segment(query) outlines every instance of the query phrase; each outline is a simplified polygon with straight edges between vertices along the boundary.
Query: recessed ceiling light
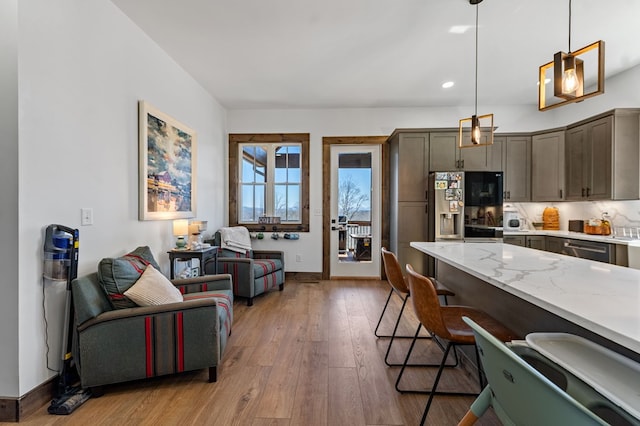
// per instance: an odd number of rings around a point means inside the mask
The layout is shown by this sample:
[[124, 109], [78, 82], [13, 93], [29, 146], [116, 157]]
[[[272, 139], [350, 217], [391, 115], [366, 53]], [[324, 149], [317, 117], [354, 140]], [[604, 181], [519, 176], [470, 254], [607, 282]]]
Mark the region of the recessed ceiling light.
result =
[[449, 32], [455, 34], [463, 34], [471, 28], [472, 28], [472, 26], [466, 25], [455, 25], [450, 27]]
[[454, 86], [455, 83], [452, 81], [447, 81], [442, 84], [442, 87], [446, 89], [446, 88], [450, 88]]

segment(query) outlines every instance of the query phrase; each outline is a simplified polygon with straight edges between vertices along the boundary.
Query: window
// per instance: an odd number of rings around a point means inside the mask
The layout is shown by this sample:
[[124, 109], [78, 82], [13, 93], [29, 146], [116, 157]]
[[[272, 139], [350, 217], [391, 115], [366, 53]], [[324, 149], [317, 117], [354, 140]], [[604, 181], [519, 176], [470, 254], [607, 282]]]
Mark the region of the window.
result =
[[[231, 225], [243, 225], [253, 231], [308, 231], [309, 225], [308, 205], [309, 201], [308, 189], [309, 163], [309, 134], [230, 134], [229, 139], [229, 152], [230, 196], [229, 219]], [[263, 223], [263, 216], [270, 217], [280, 217], [280, 223]]]

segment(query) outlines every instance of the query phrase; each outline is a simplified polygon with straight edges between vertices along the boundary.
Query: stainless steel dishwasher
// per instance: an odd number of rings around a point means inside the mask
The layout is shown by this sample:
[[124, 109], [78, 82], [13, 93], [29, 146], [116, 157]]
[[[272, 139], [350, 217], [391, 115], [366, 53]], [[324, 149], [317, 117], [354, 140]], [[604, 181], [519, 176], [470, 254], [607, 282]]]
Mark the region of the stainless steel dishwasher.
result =
[[602, 242], [597, 242], [564, 238], [562, 244], [561, 253], [567, 255], [580, 258], [614, 264], [616, 263], [616, 251], [612, 249], [611, 244]]

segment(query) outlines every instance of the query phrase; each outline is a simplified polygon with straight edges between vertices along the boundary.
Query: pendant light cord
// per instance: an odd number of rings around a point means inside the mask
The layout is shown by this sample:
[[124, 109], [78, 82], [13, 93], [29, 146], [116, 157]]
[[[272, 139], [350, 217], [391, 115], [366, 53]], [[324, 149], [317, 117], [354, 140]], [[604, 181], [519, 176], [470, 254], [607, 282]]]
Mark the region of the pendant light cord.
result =
[[569, 0], [569, 26], [568, 45], [568, 53], [571, 53], [571, 31], [572, 13], [572, 9], [571, 4], [572, 2], [573, 1]]
[[477, 2], [476, 7], [476, 12], [475, 35], [475, 115], [477, 115], [478, 81], [478, 10], [479, 10]]

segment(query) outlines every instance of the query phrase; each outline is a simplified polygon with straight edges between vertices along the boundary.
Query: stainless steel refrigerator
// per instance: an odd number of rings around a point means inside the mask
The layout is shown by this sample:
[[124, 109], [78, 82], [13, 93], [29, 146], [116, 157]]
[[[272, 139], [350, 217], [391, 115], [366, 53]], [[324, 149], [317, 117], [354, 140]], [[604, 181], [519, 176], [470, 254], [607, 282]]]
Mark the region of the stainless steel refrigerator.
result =
[[460, 171], [449, 171], [445, 172], [433, 172], [429, 174], [428, 189], [428, 212], [427, 216], [428, 224], [428, 241], [457, 240], [463, 240], [464, 236], [464, 199], [465, 173]]
[[[431, 172], [428, 179], [427, 200], [427, 241], [462, 241], [466, 242], [481, 241], [502, 241], [503, 191], [503, 172], [478, 172], [444, 171], [442, 172]], [[435, 273], [433, 259], [428, 259], [427, 270], [430, 275]]]

